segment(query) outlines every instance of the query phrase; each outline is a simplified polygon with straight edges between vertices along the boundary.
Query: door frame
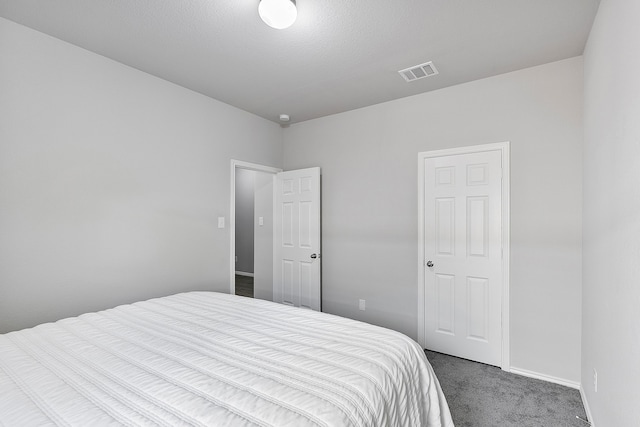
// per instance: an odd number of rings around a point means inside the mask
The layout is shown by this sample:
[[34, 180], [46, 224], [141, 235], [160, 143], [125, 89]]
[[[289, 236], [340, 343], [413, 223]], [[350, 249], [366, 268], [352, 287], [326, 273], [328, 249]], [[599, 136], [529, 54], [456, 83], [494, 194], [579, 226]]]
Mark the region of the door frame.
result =
[[275, 175], [283, 169], [232, 159], [231, 159], [230, 182], [230, 214], [229, 218], [230, 236], [229, 254], [230, 266], [230, 278], [230, 294], [235, 296], [235, 224], [235, 215], [236, 209], [235, 205], [236, 179], [236, 169], [243, 169], [268, 173]]
[[424, 286], [425, 274], [424, 264], [425, 260], [424, 246], [425, 242], [425, 235], [424, 222], [425, 216], [424, 205], [425, 201], [424, 192], [425, 171], [424, 162], [428, 158], [477, 153], [497, 150], [501, 152], [502, 172], [502, 269], [501, 316], [502, 320], [501, 357], [501, 370], [510, 371], [510, 367], [509, 290], [510, 242], [510, 141], [423, 152], [418, 153], [418, 341], [422, 347], [426, 349], [425, 330], [425, 290]]

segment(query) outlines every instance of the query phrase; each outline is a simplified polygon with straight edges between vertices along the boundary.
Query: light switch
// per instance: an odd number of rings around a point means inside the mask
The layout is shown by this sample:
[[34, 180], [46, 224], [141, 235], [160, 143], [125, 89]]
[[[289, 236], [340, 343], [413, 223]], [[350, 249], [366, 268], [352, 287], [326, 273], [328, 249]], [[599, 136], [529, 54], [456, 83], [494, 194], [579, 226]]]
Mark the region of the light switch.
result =
[[261, 215], [258, 220], [259, 226], [263, 226], [264, 224], [264, 219]]
[[218, 217], [218, 228], [225, 228], [225, 217]]

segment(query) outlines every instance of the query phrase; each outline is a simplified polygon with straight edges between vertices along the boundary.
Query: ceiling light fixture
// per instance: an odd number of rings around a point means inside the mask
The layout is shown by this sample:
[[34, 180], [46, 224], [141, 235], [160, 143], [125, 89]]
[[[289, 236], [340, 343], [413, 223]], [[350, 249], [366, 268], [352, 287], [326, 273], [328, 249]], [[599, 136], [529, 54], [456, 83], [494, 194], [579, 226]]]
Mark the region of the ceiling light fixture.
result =
[[258, 9], [261, 19], [269, 26], [276, 29], [284, 29], [290, 27], [295, 21], [297, 17], [297, 12], [295, 0], [260, 0]]

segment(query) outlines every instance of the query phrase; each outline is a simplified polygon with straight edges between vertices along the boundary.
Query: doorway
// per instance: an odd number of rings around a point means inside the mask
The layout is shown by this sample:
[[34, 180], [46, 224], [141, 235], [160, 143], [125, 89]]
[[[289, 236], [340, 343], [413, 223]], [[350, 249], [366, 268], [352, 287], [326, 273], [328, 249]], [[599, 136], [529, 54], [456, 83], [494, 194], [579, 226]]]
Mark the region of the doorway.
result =
[[419, 153], [418, 157], [419, 185], [419, 275], [418, 338], [423, 347], [444, 353], [501, 367], [509, 371], [509, 274], [509, 142]]
[[[280, 169], [236, 160], [231, 160], [230, 241], [230, 294], [238, 295], [239, 291], [251, 296], [246, 289], [252, 285], [253, 297], [321, 311], [321, 244], [320, 167], [315, 167], [284, 172]], [[253, 254], [239, 255], [240, 246], [250, 247], [251, 237], [246, 237], [246, 228], [253, 228]], [[253, 258], [253, 272], [245, 271], [250, 269], [251, 261], [241, 263], [241, 269], [237, 269], [236, 257]], [[248, 196], [237, 192], [242, 187], [253, 187], [253, 198], [249, 189]], [[254, 222], [248, 226], [237, 224], [245, 216]], [[254, 209], [242, 207], [252, 204], [240, 199], [252, 199]], [[242, 286], [243, 290], [237, 289], [236, 280]], [[239, 209], [247, 209], [248, 212], [238, 213]]]
[[231, 160], [230, 241], [230, 293], [254, 298], [272, 300], [273, 296], [273, 177], [282, 169], [236, 160]]
[[236, 295], [254, 298], [254, 273], [255, 269], [254, 262], [256, 231], [255, 217], [257, 212], [262, 213], [261, 205], [256, 211], [256, 180], [262, 180], [264, 175], [270, 176], [266, 173], [248, 169], [236, 168], [235, 197], [235, 241], [236, 245], [235, 254], [235, 269]]

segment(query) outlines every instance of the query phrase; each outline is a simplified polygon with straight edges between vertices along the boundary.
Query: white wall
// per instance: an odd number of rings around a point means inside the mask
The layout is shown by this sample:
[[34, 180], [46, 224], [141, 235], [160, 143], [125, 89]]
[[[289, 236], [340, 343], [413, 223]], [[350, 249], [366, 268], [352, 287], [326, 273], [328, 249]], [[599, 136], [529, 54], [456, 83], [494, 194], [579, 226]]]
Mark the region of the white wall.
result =
[[[575, 58], [293, 125], [284, 130], [284, 165], [286, 169], [321, 166], [323, 182], [323, 311], [371, 322], [401, 331], [415, 338], [417, 333], [417, 153], [437, 149], [506, 141], [511, 141], [511, 360], [512, 366], [578, 383], [580, 377], [581, 255], [582, 58]], [[367, 299], [366, 312], [358, 311], [359, 298]]]
[[0, 332], [5, 332], [72, 315], [145, 298], [196, 289], [229, 291], [229, 228], [217, 229], [217, 217], [224, 216], [229, 222], [229, 170], [230, 158], [281, 167], [281, 129], [278, 125], [1, 18], [0, 20]]
[[235, 265], [236, 272], [254, 273], [254, 234], [255, 184], [256, 172], [252, 170], [236, 168], [235, 193], [235, 255], [237, 258]]
[[[582, 386], [595, 425], [599, 427], [613, 426], [622, 427], [640, 426], [640, 65], [640, 2], [625, 0], [602, 0], [585, 52], [585, 87], [584, 204], [583, 293]], [[598, 371], [598, 392], [593, 389], [593, 368]]]

